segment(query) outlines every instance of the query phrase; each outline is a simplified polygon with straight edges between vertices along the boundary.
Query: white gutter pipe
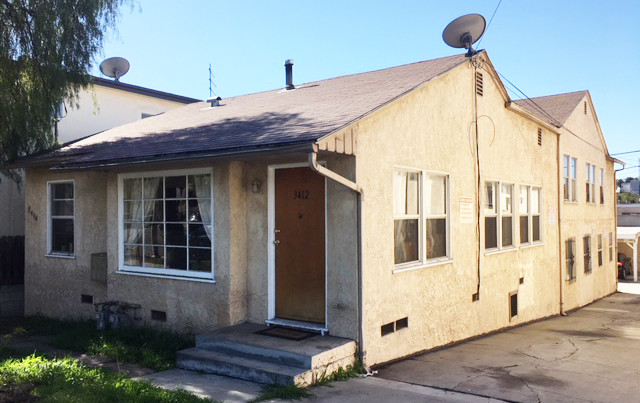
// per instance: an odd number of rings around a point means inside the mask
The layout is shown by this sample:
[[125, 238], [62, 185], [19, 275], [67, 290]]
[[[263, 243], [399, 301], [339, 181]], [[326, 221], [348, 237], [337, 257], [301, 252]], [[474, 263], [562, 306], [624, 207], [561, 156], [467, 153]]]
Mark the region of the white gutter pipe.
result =
[[310, 168], [317, 173], [338, 183], [354, 191], [357, 197], [357, 246], [358, 250], [357, 263], [358, 302], [358, 310], [357, 308], [358, 320], [357, 340], [358, 346], [358, 357], [361, 363], [366, 368], [364, 347], [364, 329], [363, 286], [362, 274], [363, 246], [363, 240], [362, 233], [363, 225], [362, 212], [363, 190], [358, 184], [317, 163], [317, 157], [318, 147], [314, 143], [313, 151], [309, 153], [308, 159]]

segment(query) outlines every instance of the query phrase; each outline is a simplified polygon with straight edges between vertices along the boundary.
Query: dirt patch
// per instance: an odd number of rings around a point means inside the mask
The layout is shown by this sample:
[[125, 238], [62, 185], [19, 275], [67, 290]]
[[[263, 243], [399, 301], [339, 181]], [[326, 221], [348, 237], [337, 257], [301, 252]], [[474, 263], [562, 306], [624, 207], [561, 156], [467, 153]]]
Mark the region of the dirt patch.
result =
[[30, 384], [24, 384], [22, 385], [12, 386], [10, 385], [0, 390], [0, 403], [29, 403], [38, 401], [40, 398], [32, 395], [31, 393], [35, 387], [34, 385]]

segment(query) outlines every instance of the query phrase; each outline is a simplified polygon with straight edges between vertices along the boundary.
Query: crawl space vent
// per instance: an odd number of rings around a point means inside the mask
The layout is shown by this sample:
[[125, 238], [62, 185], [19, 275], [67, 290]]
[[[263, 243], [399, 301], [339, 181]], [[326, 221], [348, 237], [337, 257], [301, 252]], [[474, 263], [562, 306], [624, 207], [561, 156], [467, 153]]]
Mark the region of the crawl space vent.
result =
[[538, 139], [538, 145], [541, 146], [542, 146], [542, 129], [540, 128], [538, 128], [538, 133], [537, 131], [538, 137], [537, 137]]
[[404, 318], [399, 319], [394, 322], [391, 322], [381, 326], [381, 336], [385, 336], [387, 335], [408, 327], [408, 317], [404, 317]]
[[163, 311], [151, 310], [151, 319], [157, 321], [166, 322], [166, 312]]

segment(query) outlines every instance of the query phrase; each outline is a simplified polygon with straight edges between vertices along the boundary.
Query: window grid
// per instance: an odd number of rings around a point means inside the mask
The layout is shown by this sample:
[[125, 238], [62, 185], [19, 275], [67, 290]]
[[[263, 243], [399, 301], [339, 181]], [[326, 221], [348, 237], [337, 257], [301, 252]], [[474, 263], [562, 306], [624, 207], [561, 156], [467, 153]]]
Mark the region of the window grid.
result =
[[[192, 172], [176, 171], [125, 176], [121, 179], [123, 192], [120, 197], [122, 204], [122, 261], [126, 270], [147, 271], [155, 274], [210, 278], [213, 272], [213, 247], [212, 176], [210, 171], [196, 170]], [[172, 180], [176, 191], [173, 195], [168, 193], [168, 179]], [[170, 207], [172, 216], [167, 216]], [[204, 234], [208, 238], [202, 241]], [[169, 238], [170, 233], [174, 234]]]
[[565, 241], [565, 252], [566, 262], [567, 276], [567, 280], [573, 280], [576, 278], [575, 263], [575, 238], [570, 238]]
[[485, 250], [500, 250], [513, 248], [515, 244], [514, 239], [514, 231], [515, 227], [514, 218], [514, 194], [515, 184], [497, 181], [487, 181], [485, 184], [485, 206], [484, 210], [485, 224]]
[[590, 163], [586, 163], [585, 167], [586, 167], [586, 178], [585, 182], [586, 186], [586, 203], [594, 204], [596, 199], [595, 196], [595, 181], [596, 167]]
[[609, 232], [609, 260], [610, 262], [613, 261], [613, 249], [614, 251], [613, 242], [613, 233], [611, 232]]
[[591, 260], [591, 239], [590, 235], [586, 235], [588, 236], [584, 236], [583, 241], [584, 263], [584, 272], [587, 273], [591, 273], [592, 269]]
[[577, 159], [568, 155], [564, 155], [563, 160], [563, 171], [564, 175], [563, 192], [564, 200], [568, 202], [577, 202], [577, 191], [576, 187], [577, 179]]
[[598, 234], [597, 240], [598, 252], [598, 266], [601, 267], [603, 263], [603, 238], [602, 234]]
[[600, 181], [599, 186], [600, 200], [600, 204], [604, 204], [604, 170], [602, 169], [600, 169]]
[[49, 236], [48, 249], [48, 254], [74, 256], [75, 236], [75, 187], [73, 181], [57, 181], [55, 182], [49, 182], [49, 213], [48, 232]]

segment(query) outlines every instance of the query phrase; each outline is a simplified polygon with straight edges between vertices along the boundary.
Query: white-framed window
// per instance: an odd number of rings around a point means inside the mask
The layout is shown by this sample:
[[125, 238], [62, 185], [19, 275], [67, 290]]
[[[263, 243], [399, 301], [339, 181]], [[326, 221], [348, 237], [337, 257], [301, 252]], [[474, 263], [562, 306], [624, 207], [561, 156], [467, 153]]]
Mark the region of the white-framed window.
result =
[[513, 246], [513, 230], [514, 226], [513, 213], [513, 184], [498, 182], [485, 182], [485, 249], [499, 249], [508, 248]]
[[573, 280], [576, 278], [575, 261], [576, 253], [575, 238], [570, 238], [565, 241], [565, 256], [566, 260], [567, 280]]
[[119, 257], [120, 271], [183, 278], [213, 279], [214, 270], [213, 265], [213, 186], [212, 169], [194, 169], [123, 174], [119, 175]]
[[591, 235], [587, 235], [583, 237], [583, 252], [584, 272], [586, 273], [590, 273], [592, 269], [591, 258]]
[[597, 249], [598, 257], [598, 265], [599, 267], [603, 265], [603, 236], [602, 234], [598, 234], [597, 238], [597, 242], [598, 250]]
[[604, 204], [604, 170], [602, 169], [600, 169], [600, 180], [599, 182], [600, 204]]
[[596, 167], [590, 163], [586, 163], [586, 182], [585, 180], [586, 188], [586, 203], [595, 203], [596, 198], [595, 197], [595, 183]]
[[396, 269], [410, 268], [414, 266], [450, 260], [449, 235], [449, 175], [427, 171], [397, 168], [394, 171], [393, 183], [394, 241], [394, 262]]
[[577, 190], [576, 186], [577, 176], [577, 159], [568, 155], [564, 155], [564, 167], [563, 165], [564, 179], [563, 187], [564, 199], [565, 201], [576, 202], [577, 200]]
[[608, 244], [609, 252], [609, 260], [610, 262], [613, 261], [613, 253], [614, 247], [613, 242], [613, 233], [611, 232], [609, 232], [609, 246]]
[[63, 181], [54, 181], [48, 182], [48, 241], [47, 254], [51, 255], [70, 256], [74, 256], [74, 252], [75, 192], [73, 179]]
[[540, 224], [541, 188], [527, 185], [520, 185], [519, 221], [520, 244], [524, 245], [541, 241], [541, 231]]

